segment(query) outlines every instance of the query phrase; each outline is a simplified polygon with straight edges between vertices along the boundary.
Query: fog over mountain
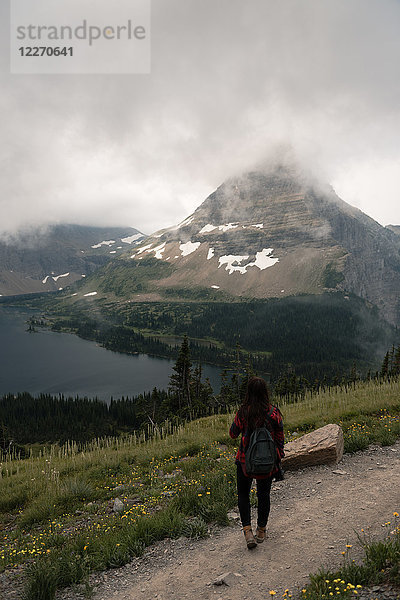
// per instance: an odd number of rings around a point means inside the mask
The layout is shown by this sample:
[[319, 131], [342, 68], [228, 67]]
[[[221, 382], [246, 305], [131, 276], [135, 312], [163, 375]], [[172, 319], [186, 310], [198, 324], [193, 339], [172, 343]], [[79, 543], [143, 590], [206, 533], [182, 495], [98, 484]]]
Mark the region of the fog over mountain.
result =
[[259, 298], [281, 298], [300, 294], [319, 295], [325, 292], [337, 292], [356, 295], [376, 307], [387, 321], [400, 326], [400, 237], [392, 230], [382, 226], [363, 212], [340, 199], [329, 185], [317, 180], [296, 163], [285, 162], [230, 178], [224, 182], [191, 214], [176, 226], [156, 232], [142, 241], [133, 251], [125, 252], [85, 281], [75, 295], [79, 302], [91, 293], [98, 298], [110, 296], [116, 300], [147, 301], [189, 296], [217, 301]]
[[8, 236], [7, 243], [0, 241], [0, 296], [7, 296], [60, 290], [69, 285], [84, 278], [116, 256], [122, 253], [127, 247], [132, 248], [144, 238], [143, 234], [134, 228], [107, 228], [78, 226], [69, 224], [26, 230], [16, 237]]
[[[247, 4], [239, 0], [152, 0], [152, 70], [150, 75], [29, 76], [9, 74], [9, 18], [7, 2], [1, 3], [0, 120], [2, 134], [0, 150], [0, 231], [13, 232], [22, 227], [62, 222], [110, 226], [131, 225], [145, 232], [169, 226], [191, 213], [220, 182], [237, 173], [254, 168], [275, 153], [277, 145], [290, 144], [298, 158], [333, 185], [338, 195], [383, 224], [399, 224], [400, 158], [398, 135], [400, 128], [400, 80], [396, 75], [400, 58], [400, 3], [395, 0], [268, 0], [254, 0]], [[98, 0], [99, 12], [105, 0]]]

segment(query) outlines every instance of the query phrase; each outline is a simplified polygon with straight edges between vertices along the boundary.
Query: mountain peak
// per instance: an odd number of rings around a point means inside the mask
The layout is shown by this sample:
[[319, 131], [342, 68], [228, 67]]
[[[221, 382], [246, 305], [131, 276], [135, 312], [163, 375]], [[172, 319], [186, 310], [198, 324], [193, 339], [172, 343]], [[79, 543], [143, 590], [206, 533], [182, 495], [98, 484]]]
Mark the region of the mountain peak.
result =
[[147, 299], [154, 293], [158, 299], [168, 292], [168, 296], [183, 289], [207, 290], [207, 297], [217, 299], [224, 294], [231, 297], [256, 298], [280, 297], [302, 293], [319, 294], [330, 289], [351, 292], [377, 305], [387, 320], [393, 323], [400, 323], [400, 247], [397, 236], [360, 211], [341, 200], [330, 186], [322, 183], [292, 162], [275, 160], [274, 164], [227, 179], [187, 218], [178, 225], [158, 232], [149, 237], [127, 257], [133, 269], [125, 276], [137, 301], [143, 293]]

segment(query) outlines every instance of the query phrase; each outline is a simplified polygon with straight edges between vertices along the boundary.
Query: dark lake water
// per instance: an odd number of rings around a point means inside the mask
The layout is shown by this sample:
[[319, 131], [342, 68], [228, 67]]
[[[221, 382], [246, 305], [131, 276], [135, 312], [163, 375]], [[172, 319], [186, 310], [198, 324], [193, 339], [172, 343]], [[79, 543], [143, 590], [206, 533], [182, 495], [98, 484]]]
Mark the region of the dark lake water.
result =
[[[94, 397], [107, 401], [112, 397], [117, 398], [136, 395], [145, 391], [150, 391], [155, 387], [162, 389], [167, 389], [174, 361], [157, 358], [142, 354], [132, 356], [111, 352], [89, 341], [83, 340], [74, 335], [40, 330], [36, 333], [28, 333], [26, 321], [32, 312], [23, 312], [20, 308], [0, 307], [0, 394], [28, 391], [32, 394], [44, 393]], [[220, 368], [204, 365], [203, 369], [204, 377], [208, 377], [215, 392], [220, 390]]]

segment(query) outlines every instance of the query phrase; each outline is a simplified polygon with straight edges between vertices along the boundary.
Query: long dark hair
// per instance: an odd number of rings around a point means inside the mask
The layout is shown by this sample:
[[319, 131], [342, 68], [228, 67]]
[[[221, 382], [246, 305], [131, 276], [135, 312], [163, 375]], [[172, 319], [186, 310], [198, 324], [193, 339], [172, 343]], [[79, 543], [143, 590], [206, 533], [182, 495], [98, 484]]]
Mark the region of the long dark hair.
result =
[[267, 413], [270, 411], [271, 407], [268, 388], [265, 380], [259, 377], [251, 377], [248, 382], [245, 398], [239, 409], [239, 416], [245, 420], [250, 430], [254, 429], [258, 426], [262, 426]]

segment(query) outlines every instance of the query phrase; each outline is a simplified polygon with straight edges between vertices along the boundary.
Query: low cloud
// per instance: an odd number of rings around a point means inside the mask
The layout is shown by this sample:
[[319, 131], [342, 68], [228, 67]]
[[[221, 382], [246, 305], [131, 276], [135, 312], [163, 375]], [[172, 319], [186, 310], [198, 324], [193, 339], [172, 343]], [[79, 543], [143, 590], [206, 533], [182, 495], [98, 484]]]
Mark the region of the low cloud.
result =
[[253, 0], [250, 4], [237, 0], [152, 0], [152, 71], [151, 75], [85, 76], [25, 76], [8, 74], [8, 14], [5, 6], [1, 5], [2, 48], [0, 113], [2, 137], [0, 149], [0, 230], [10, 232], [26, 226], [60, 222], [105, 225], [130, 225], [148, 233], [175, 223], [186, 217], [226, 178], [266, 162], [280, 144], [290, 144], [299, 158], [315, 173], [332, 184], [339, 195], [383, 224], [400, 223], [399, 195], [400, 181], [398, 134], [400, 127], [400, 80], [396, 75], [400, 58], [398, 35], [400, 23], [400, 4], [394, 0], [307, 0]]

